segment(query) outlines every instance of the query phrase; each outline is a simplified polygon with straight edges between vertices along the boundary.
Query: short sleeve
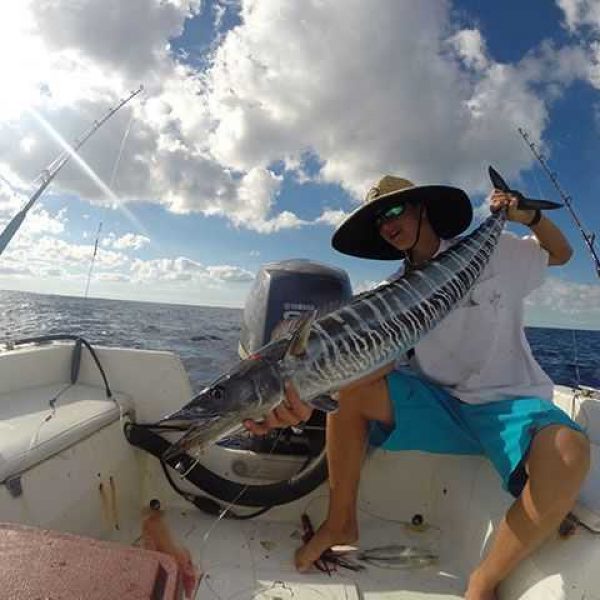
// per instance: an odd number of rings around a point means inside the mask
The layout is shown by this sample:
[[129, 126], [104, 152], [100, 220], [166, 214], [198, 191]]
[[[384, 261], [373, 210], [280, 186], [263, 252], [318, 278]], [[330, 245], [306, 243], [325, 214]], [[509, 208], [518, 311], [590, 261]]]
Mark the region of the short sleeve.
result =
[[547, 251], [540, 246], [538, 239], [532, 236], [519, 237], [511, 233], [504, 233], [500, 241], [500, 251], [503, 274], [507, 279], [509, 288], [517, 299], [522, 299], [544, 283], [549, 256]]

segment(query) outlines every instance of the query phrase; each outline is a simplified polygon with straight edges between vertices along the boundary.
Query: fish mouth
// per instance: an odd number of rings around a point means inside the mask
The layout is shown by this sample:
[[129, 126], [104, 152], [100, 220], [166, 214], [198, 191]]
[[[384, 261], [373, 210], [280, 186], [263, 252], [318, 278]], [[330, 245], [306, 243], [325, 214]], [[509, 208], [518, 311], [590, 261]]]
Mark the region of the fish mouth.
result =
[[218, 414], [214, 416], [199, 420], [190, 424], [187, 430], [181, 438], [174, 443], [165, 451], [161, 457], [163, 461], [170, 461], [183, 455], [193, 448], [196, 454], [203, 450], [209, 445], [223, 438], [234, 434], [244, 430], [242, 423], [237, 420], [228, 426], [226, 422], [223, 427], [215, 427], [216, 423], [222, 419]]
[[201, 432], [191, 430], [182, 436], [182, 438], [170, 446], [163, 454], [160, 459], [164, 462], [168, 462], [178, 458], [183, 455], [185, 455], [189, 449], [196, 446], [195, 440], [201, 436]]
[[182, 437], [174, 443], [162, 454], [162, 461], [169, 461], [185, 453], [190, 449], [199, 446], [203, 446], [203, 439], [205, 434], [215, 422], [219, 420], [219, 416], [215, 416], [191, 419], [188, 417], [178, 417], [177, 413], [167, 418], [171, 422], [175, 422], [185, 428]]
[[187, 430], [191, 427], [195, 426], [200, 426], [219, 417], [221, 412], [215, 408], [210, 406], [204, 399], [203, 391], [194, 398], [190, 402], [174, 412], [167, 415], [161, 418], [158, 423], [164, 426], [179, 427], [183, 430]]

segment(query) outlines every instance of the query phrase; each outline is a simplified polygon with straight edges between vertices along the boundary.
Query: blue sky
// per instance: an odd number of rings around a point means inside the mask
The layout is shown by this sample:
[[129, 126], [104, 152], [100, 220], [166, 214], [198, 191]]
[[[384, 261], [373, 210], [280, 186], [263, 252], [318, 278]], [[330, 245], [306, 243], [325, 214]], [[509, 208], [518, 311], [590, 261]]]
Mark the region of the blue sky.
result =
[[[394, 271], [394, 264], [348, 258], [329, 248], [334, 226], [357, 205], [367, 188], [385, 172], [404, 176], [418, 184], [445, 183], [464, 187], [483, 218], [489, 185], [485, 168], [492, 163], [513, 185], [534, 196], [558, 197], [515, 129], [523, 126], [544, 152], [588, 229], [600, 232], [600, 169], [600, 4], [594, 0], [569, 0], [490, 3], [428, 0], [413, 3], [382, 0], [376, 6], [357, 0], [302, 1], [268, 0], [127, 0], [36, 0], [0, 7], [0, 72], [6, 93], [0, 102], [0, 224], [6, 224], [32, 191], [34, 177], [61, 152], [58, 143], [40, 124], [40, 117], [69, 141], [142, 82], [146, 90], [102, 128], [81, 151], [82, 158], [115, 193], [112, 199], [74, 163], [61, 172], [0, 260], [0, 288], [74, 295], [84, 294], [96, 232], [102, 222], [100, 246], [90, 285], [91, 296], [165, 302], [241, 306], [256, 271], [265, 263], [299, 256], [347, 269], [356, 292], [366, 288]], [[547, 283], [527, 300], [527, 323], [600, 329], [600, 287], [585, 247], [566, 210], [554, 214], [576, 250], [569, 265], [549, 270]]]

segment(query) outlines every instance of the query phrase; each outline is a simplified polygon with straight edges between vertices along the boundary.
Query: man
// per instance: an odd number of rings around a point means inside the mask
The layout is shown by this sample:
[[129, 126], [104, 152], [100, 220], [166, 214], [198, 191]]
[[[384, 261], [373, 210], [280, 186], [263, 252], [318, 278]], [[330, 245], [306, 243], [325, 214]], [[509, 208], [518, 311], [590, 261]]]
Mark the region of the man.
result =
[[[327, 432], [330, 496], [328, 517], [316, 533], [296, 554], [296, 567], [301, 571], [307, 570], [323, 551], [333, 545], [352, 543], [358, 539], [356, 504], [362, 459], [368, 444], [390, 449], [467, 454], [485, 454], [493, 462], [506, 488], [516, 499], [499, 526], [490, 551], [470, 576], [465, 597], [469, 600], [493, 600], [498, 584], [557, 527], [573, 505], [589, 468], [589, 443], [582, 429], [552, 403], [552, 382], [534, 360], [523, 332], [523, 299], [542, 283], [546, 266], [566, 264], [573, 251], [559, 229], [538, 211], [520, 210], [514, 197], [495, 190], [491, 198], [492, 212], [508, 206], [508, 220], [528, 226], [534, 235], [523, 239], [503, 232], [496, 250], [480, 279], [461, 304], [417, 344], [409, 360], [412, 374], [389, 366], [340, 391], [338, 413], [328, 415]], [[460, 190], [444, 186], [416, 186], [401, 178], [386, 176], [367, 193], [366, 203], [349, 216], [334, 233], [332, 245], [344, 253], [367, 258], [386, 259], [404, 258], [404, 269], [420, 266], [451, 245], [470, 224], [472, 213], [469, 198]], [[294, 388], [286, 387], [287, 402], [266, 415], [264, 423], [246, 422], [246, 427], [258, 435], [273, 428], [297, 424], [308, 418], [312, 410], [300, 401]]]

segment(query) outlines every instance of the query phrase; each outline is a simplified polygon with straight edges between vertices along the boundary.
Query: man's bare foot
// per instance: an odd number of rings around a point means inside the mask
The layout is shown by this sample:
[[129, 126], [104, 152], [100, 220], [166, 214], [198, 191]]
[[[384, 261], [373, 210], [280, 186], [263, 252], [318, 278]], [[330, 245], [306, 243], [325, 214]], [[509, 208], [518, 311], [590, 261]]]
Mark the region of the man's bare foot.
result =
[[298, 571], [303, 572], [309, 571], [314, 562], [318, 560], [324, 551], [336, 545], [351, 544], [357, 541], [358, 537], [358, 528], [354, 526], [343, 528], [334, 528], [325, 521], [315, 534], [305, 545], [298, 549], [295, 555], [295, 565]]
[[479, 593], [481, 592], [472, 592], [468, 590], [465, 594], [465, 600], [497, 600], [497, 597], [494, 591], [490, 591]]
[[469, 581], [469, 585], [465, 594], [465, 600], [497, 600], [496, 587], [491, 588], [481, 581], [477, 579], [477, 577], [472, 575]]

